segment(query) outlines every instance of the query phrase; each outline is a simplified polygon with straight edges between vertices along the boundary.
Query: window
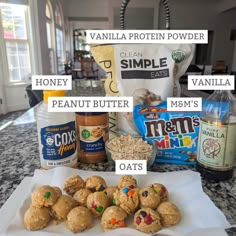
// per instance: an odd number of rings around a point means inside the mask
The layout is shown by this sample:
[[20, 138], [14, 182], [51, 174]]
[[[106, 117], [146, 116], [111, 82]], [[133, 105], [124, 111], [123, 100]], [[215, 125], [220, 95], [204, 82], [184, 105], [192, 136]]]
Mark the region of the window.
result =
[[3, 40], [6, 52], [6, 58], [8, 66], [9, 76], [9, 82], [17, 82], [28, 81], [31, 74], [30, 53], [29, 45], [28, 30], [27, 26], [28, 24], [27, 19], [28, 21], [27, 14], [27, 7], [22, 5], [8, 4], [0, 3], [0, 23], [1, 25], [0, 30], [3, 29], [3, 32], [0, 32], [1, 35], [3, 35]]
[[56, 36], [56, 47], [57, 65], [57, 69], [58, 73], [60, 73], [64, 71], [64, 59], [65, 61], [64, 54], [64, 44], [63, 27], [63, 15], [59, 3], [57, 3], [55, 9], [55, 18]]
[[54, 27], [53, 26], [54, 24], [52, 12], [51, 8], [52, 9], [50, 1], [47, 1], [46, 6], [45, 15], [46, 13], [46, 24], [47, 40], [49, 56], [50, 66], [50, 72], [53, 74], [55, 74], [55, 53], [54, 48], [53, 31]]

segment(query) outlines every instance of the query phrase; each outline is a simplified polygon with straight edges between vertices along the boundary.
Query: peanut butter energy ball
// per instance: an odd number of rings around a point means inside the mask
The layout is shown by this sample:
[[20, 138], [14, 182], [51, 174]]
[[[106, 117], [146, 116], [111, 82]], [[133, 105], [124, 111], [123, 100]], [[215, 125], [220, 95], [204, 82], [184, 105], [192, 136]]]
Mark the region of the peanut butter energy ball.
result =
[[142, 232], [147, 233], [154, 233], [158, 232], [161, 228], [160, 216], [159, 215], [156, 211], [150, 208], [142, 208], [134, 214], [134, 225], [136, 229]]
[[127, 214], [124, 210], [119, 207], [115, 206], [109, 206], [104, 212], [101, 219], [101, 225], [102, 227], [105, 231], [110, 229], [114, 229], [122, 227], [126, 227], [126, 220]]
[[110, 205], [109, 199], [107, 195], [103, 192], [96, 192], [89, 194], [87, 198], [87, 208], [91, 211], [94, 216], [101, 216], [106, 208]]
[[162, 226], [169, 226], [177, 224], [181, 219], [180, 211], [179, 210], [176, 205], [173, 204], [173, 203], [166, 201], [168, 202], [163, 202], [158, 206], [157, 211], [159, 214], [161, 218], [161, 222]]
[[93, 222], [93, 218], [91, 213], [87, 208], [80, 206], [72, 209], [67, 216], [66, 224], [67, 228], [73, 232], [74, 233], [80, 232], [92, 227]]
[[86, 179], [85, 188], [90, 190], [91, 192], [102, 191], [107, 187], [105, 180], [102, 177], [98, 176], [91, 176]]
[[84, 188], [84, 180], [78, 175], [74, 175], [67, 179], [66, 180], [64, 183], [64, 191], [69, 195], [73, 196], [75, 192], [77, 192], [79, 190]]
[[65, 220], [67, 216], [71, 209], [78, 205], [78, 204], [71, 196], [65, 195], [61, 195], [54, 205], [51, 208], [52, 214], [55, 219], [60, 220]]
[[44, 185], [37, 188], [32, 192], [31, 197], [32, 201], [32, 205], [36, 207], [44, 207], [42, 206], [48, 207], [53, 205], [57, 200], [59, 196], [59, 195], [58, 191], [54, 189], [55, 188], [48, 185]]
[[50, 220], [50, 216], [49, 209], [45, 207], [38, 208], [38, 207], [31, 206], [25, 213], [24, 216], [24, 224], [26, 229], [29, 230], [39, 230], [45, 228], [48, 224]]

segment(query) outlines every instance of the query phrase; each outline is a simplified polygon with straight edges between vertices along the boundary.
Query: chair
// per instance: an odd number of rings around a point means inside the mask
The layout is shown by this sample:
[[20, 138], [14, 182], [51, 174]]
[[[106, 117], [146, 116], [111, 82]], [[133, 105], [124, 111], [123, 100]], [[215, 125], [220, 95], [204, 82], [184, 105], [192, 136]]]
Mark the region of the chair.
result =
[[33, 107], [39, 103], [43, 100], [43, 91], [39, 90], [32, 90], [32, 86], [31, 84], [29, 85], [25, 88], [26, 90], [27, 96], [28, 94], [29, 103], [30, 107]]

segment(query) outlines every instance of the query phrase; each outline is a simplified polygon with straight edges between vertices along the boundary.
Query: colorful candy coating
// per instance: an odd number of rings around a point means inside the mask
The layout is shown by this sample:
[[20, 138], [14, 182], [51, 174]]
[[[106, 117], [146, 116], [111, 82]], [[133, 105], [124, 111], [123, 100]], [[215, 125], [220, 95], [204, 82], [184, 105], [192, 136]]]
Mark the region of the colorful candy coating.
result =
[[129, 190], [128, 192], [128, 196], [132, 197], [133, 196], [135, 192], [133, 190]]
[[159, 192], [157, 190], [153, 188], [153, 190], [156, 194], [157, 193]]
[[101, 184], [98, 190], [98, 191], [102, 191], [106, 188]]
[[51, 195], [51, 193], [50, 192], [46, 192], [44, 195], [44, 198], [49, 199]]
[[148, 195], [148, 191], [144, 191], [142, 194], [143, 197], [147, 197]]
[[116, 199], [113, 198], [112, 200], [112, 204], [115, 205], [116, 205]]
[[140, 211], [140, 215], [143, 217], [144, 217], [148, 214], [144, 211]]
[[129, 189], [128, 188], [124, 188], [122, 189], [123, 193], [128, 193]]
[[163, 186], [162, 185], [161, 189], [164, 193], [167, 192], [166, 188]]
[[93, 201], [91, 205], [92, 208], [96, 209], [97, 207], [97, 206], [94, 201]]
[[103, 207], [102, 206], [98, 206], [96, 209], [97, 212], [101, 213], [103, 211]]
[[116, 223], [116, 218], [112, 218], [109, 220], [110, 224], [115, 225]]
[[150, 215], [151, 214], [147, 214], [144, 218], [144, 222], [148, 225], [150, 225], [152, 223], [152, 219]]
[[119, 226], [121, 227], [125, 227], [125, 221], [123, 220], [119, 222]]
[[141, 218], [138, 216], [136, 219], [136, 223], [138, 226], [141, 222]]

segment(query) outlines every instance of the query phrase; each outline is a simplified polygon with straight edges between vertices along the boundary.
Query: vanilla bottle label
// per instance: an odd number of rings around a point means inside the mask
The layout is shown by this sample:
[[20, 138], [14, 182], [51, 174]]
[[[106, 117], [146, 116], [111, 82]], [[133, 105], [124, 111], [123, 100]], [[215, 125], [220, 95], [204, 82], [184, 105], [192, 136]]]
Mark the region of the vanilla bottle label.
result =
[[208, 167], [210, 169], [220, 171], [224, 171], [232, 169], [236, 153], [236, 146], [234, 142], [236, 137], [236, 123], [232, 123], [228, 124], [208, 122], [204, 120], [201, 120], [199, 135], [198, 152], [198, 162], [204, 166]]

